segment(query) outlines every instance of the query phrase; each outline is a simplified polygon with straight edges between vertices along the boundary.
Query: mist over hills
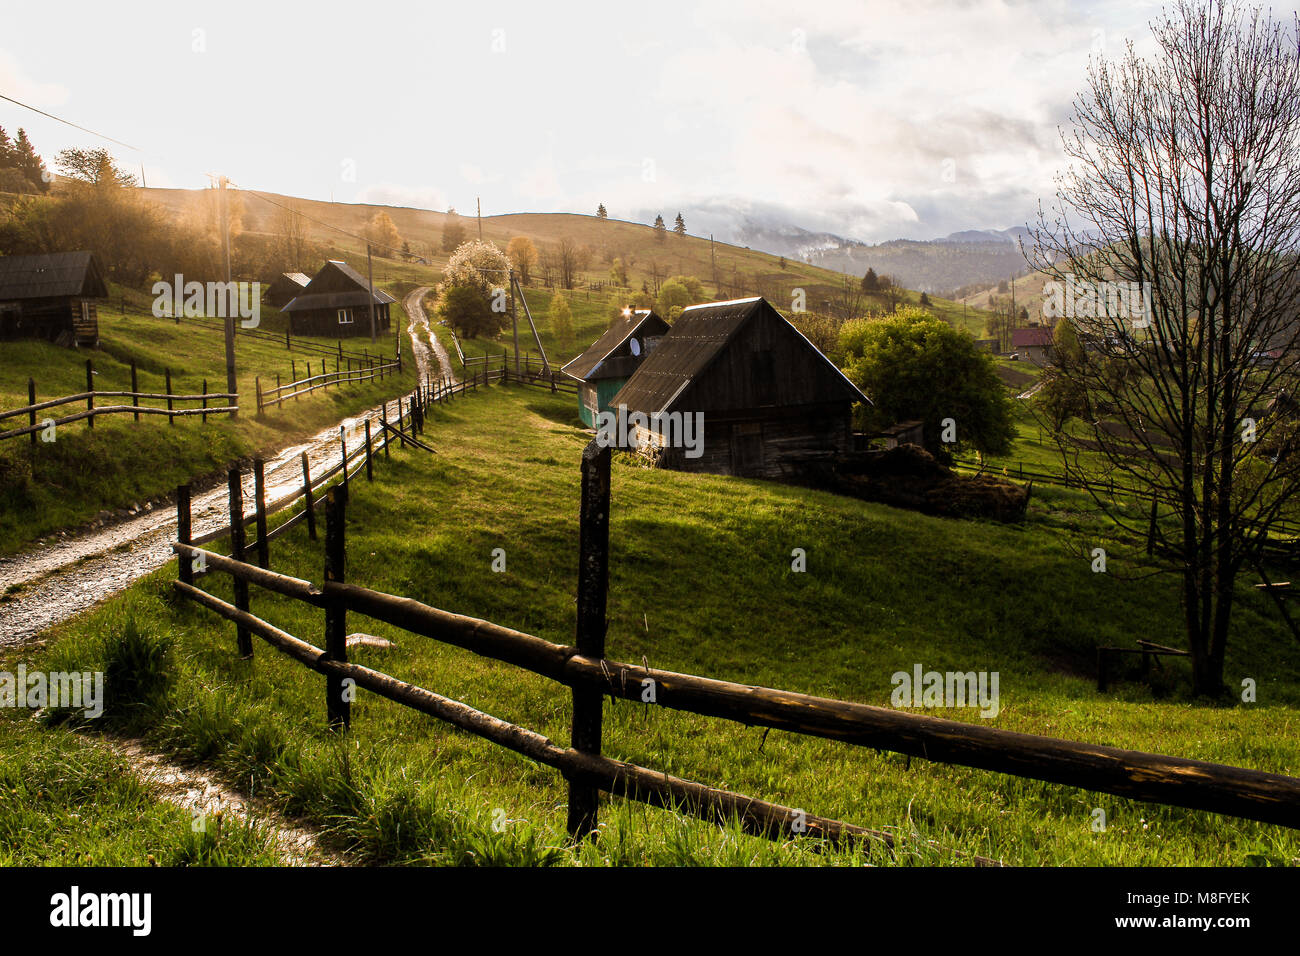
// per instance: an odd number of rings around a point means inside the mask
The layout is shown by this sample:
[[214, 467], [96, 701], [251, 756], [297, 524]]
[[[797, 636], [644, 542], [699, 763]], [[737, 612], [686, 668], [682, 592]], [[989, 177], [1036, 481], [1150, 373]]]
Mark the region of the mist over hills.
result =
[[[681, 209], [690, 234], [708, 236], [711, 232], [716, 239], [859, 276], [871, 268], [878, 274], [889, 274], [904, 287], [941, 295], [974, 287], [986, 287], [1030, 272], [1020, 247], [1021, 239], [1028, 246], [1033, 239], [1024, 225], [1003, 229], [968, 229], [930, 240], [896, 239], [870, 244], [833, 231], [791, 221], [790, 215], [776, 207], [725, 208], [720, 205]], [[638, 210], [637, 215], [651, 222], [658, 211]], [[678, 210], [663, 211], [667, 222]]]

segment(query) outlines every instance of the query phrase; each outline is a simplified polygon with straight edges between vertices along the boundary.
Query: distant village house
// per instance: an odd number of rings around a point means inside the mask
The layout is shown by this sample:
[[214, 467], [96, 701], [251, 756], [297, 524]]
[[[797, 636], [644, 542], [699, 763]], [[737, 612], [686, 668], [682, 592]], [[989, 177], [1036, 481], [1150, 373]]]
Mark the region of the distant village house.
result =
[[106, 298], [108, 293], [101, 269], [92, 252], [80, 251], [0, 257], [0, 340], [39, 338], [70, 346], [95, 347], [98, 343], [97, 300]]
[[[315, 335], [333, 337], [370, 335], [370, 307], [372, 300], [367, 279], [343, 261], [331, 260], [325, 264], [300, 293], [285, 304], [282, 311], [289, 316], [289, 332], [294, 335]], [[373, 294], [376, 332], [387, 332], [390, 327], [389, 305], [397, 300], [386, 292], [376, 289]]]
[[612, 400], [670, 329], [669, 324], [652, 311], [644, 309], [626, 309], [588, 349], [565, 365], [561, 371], [578, 382], [579, 416], [587, 427], [596, 427], [598, 413], [610, 410]]

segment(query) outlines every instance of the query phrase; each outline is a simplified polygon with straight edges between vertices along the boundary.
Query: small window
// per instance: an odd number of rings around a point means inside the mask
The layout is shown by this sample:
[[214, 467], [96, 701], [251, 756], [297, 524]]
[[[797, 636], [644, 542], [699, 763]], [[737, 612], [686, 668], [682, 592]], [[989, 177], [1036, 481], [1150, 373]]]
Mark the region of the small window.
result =
[[346, 309], [340, 309], [338, 312], [338, 320], [339, 324], [353, 324], [353, 319], [351, 311]]
[[641, 355], [641, 346], [637, 339], [634, 337], [630, 339], [629, 343], [631, 354], [635, 357]]

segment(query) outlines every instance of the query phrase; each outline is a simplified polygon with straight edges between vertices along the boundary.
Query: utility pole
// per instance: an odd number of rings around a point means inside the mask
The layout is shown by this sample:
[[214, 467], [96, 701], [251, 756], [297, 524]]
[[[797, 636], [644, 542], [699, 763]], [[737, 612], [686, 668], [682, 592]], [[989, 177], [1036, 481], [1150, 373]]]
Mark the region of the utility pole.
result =
[[716, 263], [714, 248], [714, 239], [713, 234], [710, 234], [710, 245], [711, 265], [713, 277], [713, 282], [715, 289], [715, 294], [718, 290], [718, 283]]
[[483, 238], [482, 230], [481, 207], [481, 197], [476, 197], [477, 216], [478, 224], [478, 237], [481, 242]]
[[370, 328], [370, 336], [372, 344], [376, 342], [377, 333], [374, 295], [373, 284], [373, 270], [371, 245], [367, 243], [368, 284], [369, 300]]
[[520, 376], [519, 346], [516, 305], [514, 291], [516, 285], [513, 268], [509, 272], [509, 276], [511, 292], [511, 316], [515, 357], [515, 363], [516, 378]]
[[[226, 391], [232, 395], [238, 392], [235, 363], [235, 316], [229, 307], [231, 296], [227, 292], [226, 301], [228, 315], [225, 318], [224, 329], [227, 385]], [[230, 290], [231, 274], [231, 262], [228, 205], [226, 192], [228, 180], [224, 175], [218, 177], [219, 193], [219, 206], [224, 237], [226, 288]], [[227, 405], [236, 405], [238, 400], [228, 397]], [[237, 418], [238, 412], [230, 412], [231, 419]]]

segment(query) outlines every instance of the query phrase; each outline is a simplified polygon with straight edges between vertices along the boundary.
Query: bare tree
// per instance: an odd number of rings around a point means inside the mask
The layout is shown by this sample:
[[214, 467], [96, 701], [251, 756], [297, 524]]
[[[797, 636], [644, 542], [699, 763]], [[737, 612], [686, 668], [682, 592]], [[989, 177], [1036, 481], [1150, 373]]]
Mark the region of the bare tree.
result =
[[[1051, 224], [1041, 211], [1030, 261], [1052, 279], [1044, 312], [1065, 310], [1083, 346], [1057, 373], [1084, 401], [1083, 428], [1112, 476], [1154, 497], [1176, 530], [1156, 532], [1169, 561], [1155, 566], [1180, 576], [1186, 634], [1197, 694], [1220, 695], [1236, 577], [1245, 564], [1257, 565], [1269, 530], [1300, 487], [1300, 451], [1294, 444], [1294, 417], [1265, 411], [1281, 390], [1294, 394], [1300, 354], [1295, 348], [1300, 228], [1300, 21], [1280, 23], [1256, 9], [1244, 13], [1220, 0], [1181, 0], [1153, 24], [1157, 53], [1150, 61], [1137, 57], [1132, 44], [1122, 61], [1093, 63], [1087, 88], [1074, 102], [1073, 132], [1062, 135], [1071, 166], [1059, 177], [1058, 206]], [[1129, 533], [1146, 532], [1145, 518], [1098, 494], [1097, 506]], [[1058, 440], [1068, 463], [1079, 447], [1063, 433]]]

